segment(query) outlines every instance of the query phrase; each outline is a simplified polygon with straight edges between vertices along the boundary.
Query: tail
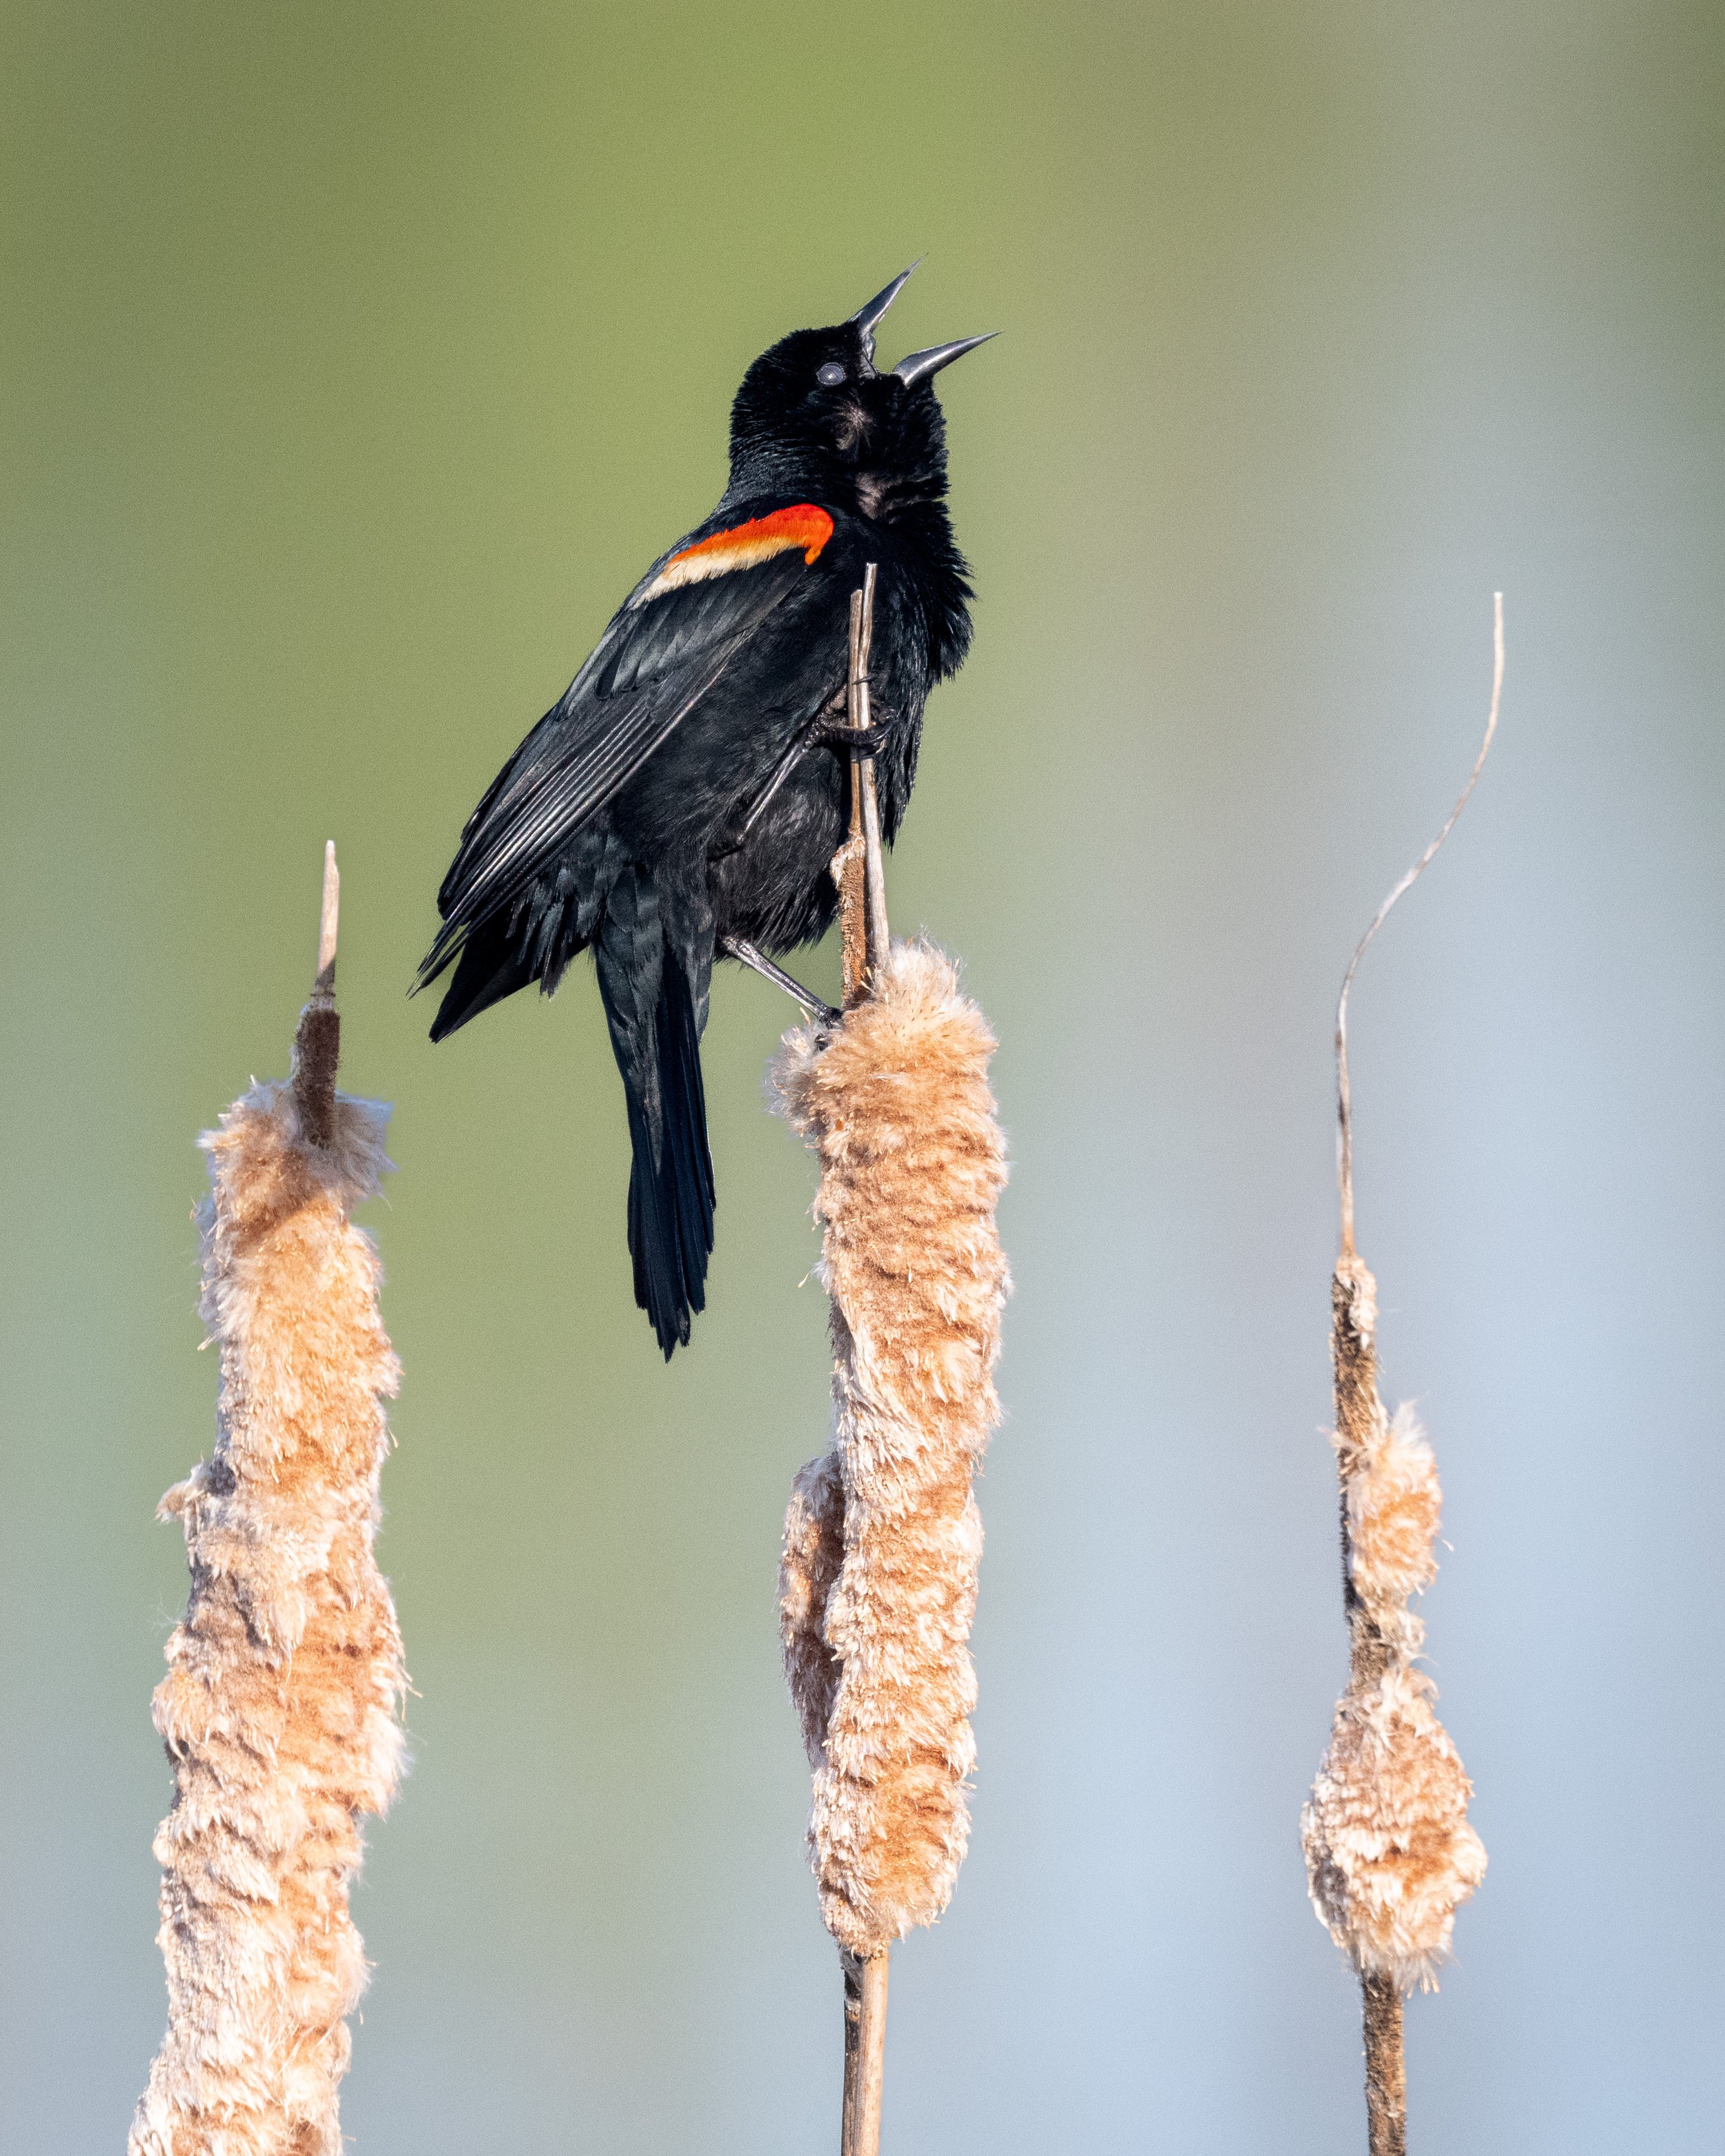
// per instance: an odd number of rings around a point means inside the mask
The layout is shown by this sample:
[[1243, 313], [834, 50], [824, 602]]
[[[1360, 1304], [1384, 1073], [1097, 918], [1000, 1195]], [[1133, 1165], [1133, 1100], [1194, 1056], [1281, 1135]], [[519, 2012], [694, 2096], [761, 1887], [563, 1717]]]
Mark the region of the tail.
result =
[[599, 985], [627, 1101], [633, 1155], [628, 1204], [628, 1235], [637, 1304], [647, 1312], [665, 1358], [690, 1340], [692, 1315], [704, 1309], [706, 1265], [712, 1249], [715, 1194], [699, 1050], [709, 966], [673, 947], [660, 893], [639, 868], [614, 885], [595, 945]]

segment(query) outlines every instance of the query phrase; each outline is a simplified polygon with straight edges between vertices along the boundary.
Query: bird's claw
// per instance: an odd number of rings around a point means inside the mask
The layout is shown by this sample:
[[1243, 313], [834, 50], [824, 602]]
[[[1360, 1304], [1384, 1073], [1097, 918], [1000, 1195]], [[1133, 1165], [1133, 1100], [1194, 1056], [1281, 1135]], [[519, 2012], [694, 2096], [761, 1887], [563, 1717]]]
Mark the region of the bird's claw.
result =
[[872, 757], [880, 756], [887, 746], [894, 728], [890, 721], [861, 727], [851, 726], [842, 719], [822, 716], [811, 731], [810, 744], [854, 755]]

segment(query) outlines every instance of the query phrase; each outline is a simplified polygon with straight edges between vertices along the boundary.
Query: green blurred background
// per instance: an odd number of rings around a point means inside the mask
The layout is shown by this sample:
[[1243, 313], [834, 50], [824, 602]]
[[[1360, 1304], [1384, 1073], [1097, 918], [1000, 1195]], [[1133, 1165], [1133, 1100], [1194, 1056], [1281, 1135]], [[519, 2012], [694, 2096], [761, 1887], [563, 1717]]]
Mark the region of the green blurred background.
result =
[[1388, 1385], [1421, 1397], [1438, 1445], [1453, 1550], [1427, 1599], [1445, 1712], [1493, 1863], [1440, 1996], [1409, 2011], [1414, 2138], [1423, 2152], [1711, 2148], [1724, 2088], [1719, 1931], [1722, 182], [1725, 19], [1713, 5], [49, 5], [4, 8], [3, 1907], [0, 1907], [0, 2140], [44, 2151], [117, 2149], [164, 2017], [149, 1842], [169, 1780], [147, 1718], [162, 1646], [186, 1592], [157, 1495], [208, 1449], [215, 1375], [193, 1317], [193, 1146], [250, 1075], [282, 1068], [310, 973], [320, 850], [334, 835], [343, 867], [347, 1083], [394, 1101], [399, 1168], [372, 1222], [388, 1267], [386, 1311], [407, 1373], [381, 1550], [407, 1633], [417, 1765], [372, 1835], [358, 1913], [375, 1971], [344, 2124], [361, 2152], [765, 2155], [834, 2139], [839, 1984], [803, 1864], [807, 1774], [777, 1670], [777, 1539], [794, 1467], [824, 1443], [824, 1312], [807, 1211], [812, 1174], [759, 1078], [788, 1012], [746, 979], [717, 986], [708, 1087], [721, 1178], [711, 1306], [691, 1352], [664, 1369], [631, 1303], [622, 1222], [624, 1128], [591, 978], [520, 1001], [434, 1054], [404, 991], [461, 819], [644, 566], [722, 485], [729, 395], [747, 360], [792, 327], [851, 310], [914, 254], [886, 356], [952, 336], [1005, 332], [944, 380], [956, 506], [979, 593], [976, 649], [932, 706], [916, 802], [890, 879], [895, 914], [964, 960], [997, 1027], [1017, 1294], [983, 1491], [973, 1852], [944, 1924], [900, 1953], [886, 2093], [895, 2152], [1096, 2148], [1324, 2155], [1359, 2143], [1358, 2060], [1350, 1984], [1305, 1902], [1296, 1815], [1343, 1668], [1327, 1417], [1332, 998], [1351, 942], [1465, 772], [1484, 716], [1491, 592], [1507, 592], [1511, 655], [1502, 743], [1452, 846], [1373, 952], [1356, 999], [1361, 1237], [1383, 1284]]

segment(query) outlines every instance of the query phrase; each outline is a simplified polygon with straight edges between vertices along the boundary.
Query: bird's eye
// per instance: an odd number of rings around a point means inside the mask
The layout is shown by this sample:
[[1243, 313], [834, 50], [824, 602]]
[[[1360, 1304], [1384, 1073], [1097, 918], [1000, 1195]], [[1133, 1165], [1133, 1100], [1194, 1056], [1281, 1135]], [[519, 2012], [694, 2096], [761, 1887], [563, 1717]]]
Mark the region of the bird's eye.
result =
[[829, 362], [822, 365], [817, 371], [817, 380], [822, 386], [834, 387], [846, 380], [846, 369], [843, 364], [836, 362]]

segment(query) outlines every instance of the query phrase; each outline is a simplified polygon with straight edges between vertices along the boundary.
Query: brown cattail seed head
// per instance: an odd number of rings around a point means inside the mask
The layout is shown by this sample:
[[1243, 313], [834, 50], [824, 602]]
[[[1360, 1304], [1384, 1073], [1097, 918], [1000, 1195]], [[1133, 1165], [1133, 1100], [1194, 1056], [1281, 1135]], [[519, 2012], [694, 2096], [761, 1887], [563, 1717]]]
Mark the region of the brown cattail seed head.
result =
[[839, 1683], [839, 1662], [825, 1636], [827, 1606], [844, 1558], [844, 1490], [838, 1455], [831, 1451], [807, 1464], [795, 1477], [784, 1527], [780, 1575], [780, 1630], [788, 1681], [812, 1768], [818, 1772], [824, 1763], [825, 1735]]
[[407, 1684], [393, 1605], [372, 1556], [381, 1465], [389, 1441], [382, 1401], [396, 1390], [399, 1372], [377, 1310], [377, 1255], [348, 1213], [378, 1187], [387, 1110], [331, 1093], [326, 1127], [308, 1133], [291, 1086], [257, 1085], [206, 1138], [213, 1192], [202, 1211], [204, 1319], [221, 1353], [218, 1439], [210, 1460], [164, 1498], [162, 1514], [182, 1521], [193, 1577], [187, 1615], [172, 1636], [154, 1712], [175, 1775], [175, 1802], [157, 1838], [170, 2025], [131, 2129], [130, 2156], [341, 2156], [336, 2089], [350, 2052], [347, 2016], [366, 1981], [362, 1943], [348, 1914], [348, 1887], [361, 1860], [360, 1818], [386, 1809], [402, 1772], [404, 1742], [397, 1712]]
[[1329, 1748], [1301, 1818], [1309, 1887], [1317, 1912], [1363, 1976], [1388, 1979], [1401, 1990], [1434, 1984], [1435, 1968], [1449, 1952], [1455, 1908], [1477, 1888], [1486, 1865], [1484, 1849], [1466, 1818], [1471, 1788], [1455, 1748], [1434, 1712], [1431, 1681], [1414, 1666], [1425, 1630], [1406, 1599], [1434, 1579], [1441, 1497], [1433, 1453], [1409, 1407], [1387, 1416], [1378, 1389], [1375, 1281], [1351, 1250], [1338, 1263], [1332, 1286], [1332, 1339], [1351, 1644], [1351, 1681], [1337, 1708]]
[[1302, 1816], [1310, 1891], [1319, 1916], [1361, 1974], [1387, 1976], [1402, 1990], [1434, 1984], [1436, 1968], [1449, 1953], [1455, 1908], [1479, 1886], [1486, 1868], [1485, 1851], [1466, 1817], [1472, 1788], [1453, 1744], [1433, 1712], [1430, 1679], [1397, 1661], [1376, 1681], [1350, 1688], [1337, 1706], [1330, 1746]]
[[959, 993], [952, 965], [932, 948], [896, 944], [877, 988], [830, 1037], [793, 1034], [774, 1074], [780, 1106], [819, 1155], [824, 1281], [831, 1300], [834, 1447], [798, 1476], [786, 1527], [780, 1601], [787, 1671], [814, 1771], [810, 1846], [826, 1922], [841, 1945], [865, 1961], [945, 1908], [967, 1845], [975, 1681], [968, 1647], [983, 1538], [970, 1482], [999, 1412], [992, 1378], [1009, 1280], [993, 1217], [1006, 1173], [1004, 1145], [985, 1075], [993, 1042], [980, 1012]]
[[1353, 1585], [1373, 1616], [1397, 1612], [1412, 1593], [1422, 1592], [1437, 1575], [1434, 1545], [1440, 1523], [1441, 1498], [1434, 1455], [1409, 1404], [1403, 1404], [1387, 1424], [1381, 1424], [1358, 1455], [1345, 1486]]

